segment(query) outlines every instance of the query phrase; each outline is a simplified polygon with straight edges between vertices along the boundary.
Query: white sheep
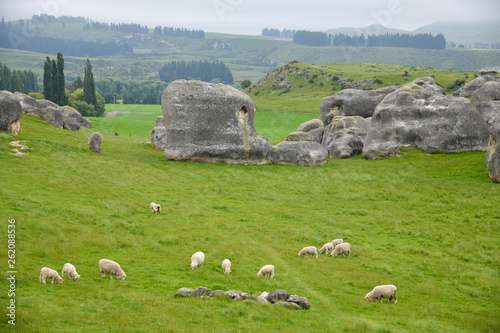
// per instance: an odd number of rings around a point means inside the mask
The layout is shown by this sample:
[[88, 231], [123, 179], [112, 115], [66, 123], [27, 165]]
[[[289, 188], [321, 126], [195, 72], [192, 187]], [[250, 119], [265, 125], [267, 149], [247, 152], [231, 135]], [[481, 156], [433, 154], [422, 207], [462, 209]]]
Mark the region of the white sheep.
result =
[[346, 253], [349, 257], [350, 255], [350, 244], [348, 243], [342, 243], [337, 245], [336, 245], [334, 249], [331, 253], [332, 256], [336, 256], [341, 254], [344, 257]]
[[272, 265], [266, 265], [262, 267], [257, 274], [257, 277], [261, 277], [262, 276], [266, 277], [268, 276], [271, 278], [275, 277], [274, 276], [274, 266]]
[[153, 202], [150, 203], [150, 208], [152, 212], [156, 215], [159, 215], [161, 212], [161, 207], [160, 205]]
[[343, 239], [335, 239], [330, 242], [333, 244], [333, 248], [335, 248], [336, 245], [343, 243]]
[[397, 301], [396, 295], [397, 291], [397, 290], [396, 286], [392, 285], [380, 285], [382, 286], [377, 286], [370, 292], [365, 296], [365, 301], [380, 300], [380, 302], [382, 302], [382, 298], [387, 298], [389, 303], [393, 298], [396, 305]]
[[102, 259], [99, 261], [99, 265], [101, 276], [101, 277], [105, 277], [105, 274], [109, 274], [111, 279], [114, 274], [115, 278], [119, 280], [123, 280], [127, 277], [125, 273], [121, 268], [119, 264], [111, 260], [106, 259]]
[[326, 252], [324, 253], [329, 254], [333, 249], [334, 248], [332, 243], [330, 242], [328, 242], [323, 245], [319, 251], [319, 253], [321, 253]]
[[65, 273], [66, 273], [70, 279], [77, 280], [81, 277], [80, 276], [76, 271], [76, 269], [73, 264], [67, 263], [63, 266], [62, 274], [61, 275], [63, 278]]
[[318, 252], [316, 247], [314, 246], [310, 246], [308, 247], [304, 247], [298, 254], [298, 256], [304, 256], [308, 254], [309, 254], [312, 256], [318, 257]]
[[204, 262], [205, 256], [203, 252], [199, 251], [198, 251], [191, 256], [191, 263], [190, 265], [192, 270], [194, 270], [194, 269], [202, 266]]
[[230, 267], [231, 269], [231, 263], [229, 259], [224, 259], [222, 263], [222, 267], [225, 274], [227, 274], [231, 273]]
[[54, 270], [47, 267], [43, 267], [40, 272], [40, 282], [44, 284], [46, 284], [46, 279], [48, 278], [52, 280], [52, 282], [50, 283], [54, 284], [54, 282], [63, 283], [63, 278]]

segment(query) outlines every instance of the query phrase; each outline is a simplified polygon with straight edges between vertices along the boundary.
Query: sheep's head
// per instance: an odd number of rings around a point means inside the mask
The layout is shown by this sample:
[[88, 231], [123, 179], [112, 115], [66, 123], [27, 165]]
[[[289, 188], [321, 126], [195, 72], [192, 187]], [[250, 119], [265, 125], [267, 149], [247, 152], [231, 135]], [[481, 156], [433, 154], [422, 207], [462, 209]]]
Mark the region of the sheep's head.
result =
[[122, 269], [122, 271], [117, 273], [116, 275], [116, 279], [120, 280], [124, 280], [126, 277], [126, 275], [124, 271]]

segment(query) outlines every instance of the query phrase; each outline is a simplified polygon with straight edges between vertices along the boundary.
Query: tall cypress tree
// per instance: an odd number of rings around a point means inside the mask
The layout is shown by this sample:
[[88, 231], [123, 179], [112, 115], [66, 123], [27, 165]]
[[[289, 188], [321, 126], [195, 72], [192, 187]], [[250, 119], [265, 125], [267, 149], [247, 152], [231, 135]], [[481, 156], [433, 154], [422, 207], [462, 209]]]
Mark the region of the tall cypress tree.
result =
[[60, 95], [59, 91], [58, 90], [57, 69], [57, 65], [56, 61], [52, 59], [51, 62], [51, 72], [50, 87], [51, 91], [50, 100], [51, 101], [59, 105]]
[[59, 99], [58, 105], [63, 106], [68, 104], [68, 98], [66, 95], [65, 90], [65, 86], [64, 65], [64, 61], [63, 56], [61, 52], [58, 52], [57, 57], [57, 88]]
[[51, 60], [49, 56], [47, 56], [44, 64], [43, 85], [43, 92], [45, 99], [50, 100], [52, 100], [51, 85], [52, 65], [52, 64]]
[[83, 85], [84, 95], [84, 101], [90, 105], [93, 105], [97, 110], [97, 102], [95, 90], [95, 84], [93, 75], [92, 71], [92, 67], [89, 59], [87, 59], [86, 66], [84, 70], [84, 81]]

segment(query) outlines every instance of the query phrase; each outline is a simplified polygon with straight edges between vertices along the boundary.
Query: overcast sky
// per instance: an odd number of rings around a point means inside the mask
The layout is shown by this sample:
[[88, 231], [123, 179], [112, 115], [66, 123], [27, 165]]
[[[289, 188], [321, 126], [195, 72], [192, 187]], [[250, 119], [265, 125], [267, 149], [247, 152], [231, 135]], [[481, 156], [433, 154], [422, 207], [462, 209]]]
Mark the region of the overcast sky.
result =
[[363, 28], [374, 23], [378, 23], [390, 28], [413, 30], [437, 21], [464, 20], [499, 20], [500, 0], [289, 0], [285, 1], [255, 0], [135, 0], [0, 0], [0, 11], [5, 20], [30, 19], [33, 14], [47, 14], [57, 16], [82, 16], [99, 22], [116, 23], [138, 23], [152, 28], [158, 25], [194, 29], [202, 29], [207, 32], [224, 32], [228, 33], [258, 35], [265, 28], [325, 31], [332, 28], [345, 27]]

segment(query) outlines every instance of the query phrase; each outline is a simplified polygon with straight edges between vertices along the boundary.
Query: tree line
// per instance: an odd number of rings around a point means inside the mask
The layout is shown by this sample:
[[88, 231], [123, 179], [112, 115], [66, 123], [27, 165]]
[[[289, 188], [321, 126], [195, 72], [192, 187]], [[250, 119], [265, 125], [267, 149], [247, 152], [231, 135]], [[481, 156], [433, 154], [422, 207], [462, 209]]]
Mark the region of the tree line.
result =
[[161, 67], [159, 71], [159, 76], [162, 81], [167, 82], [171, 82], [180, 79], [198, 79], [206, 82], [217, 81], [227, 84], [233, 84], [234, 82], [233, 76], [230, 70], [223, 62], [217, 61], [212, 62], [206, 61], [193, 61], [189, 62], [181, 61], [174, 61]]
[[277, 37], [289, 38], [293, 38], [294, 35], [296, 31], [295, 30], [291, 30], [285, 29], [281, 30], [273, 28], [269, 29], [270, 28], [264, 28], [262, 31], [262, 36]]
[[39, 91], [38, 76], [30, 70], [12, 70], [6, 65], [2, 65], [0, 61], [0, 90], [6, 90], [12, 92], [20, 92], [26, 94]]
[[118, 24], [112, 23], [111, 24], [107, 23], [93, 21], [89, 21], [85, 24], [84, 29], [88, 30], [92, 29], [97, 30], [105, 30], [118, 31], [126, 33], [149, 34], [149, 28], [146, 26], [141, 26], [140, 24], [130, 23], [122, 23]]
[[122, 81], [110, 78], [106, 78], [96, 82], [96, 88], [105, 100], [105, 102], [110, 104], [115, 103], [120, 99], [125, 104], [161, 104], [161, 97], [168, 83], [161, 81]]
[[203, 30], [192, 30], [184, 28], [180, 28], [166, 27], [156, 26], [154, 29], [154, 34], [159, 35], [161, 35], [171, 37], [184, 37], [196, 39], [201, 39], [205, 38], [205, 34]]
[[384, 47], [403, 47], [412, 48], [429, 49], [444, 50], [446, 46], [446, 40], [443, 34], [433, 35], [429, 33], [410, 34], [404, 33], [385, 33], [387, 34], [373, 35], [368, 35], [366, 38], [363, 34], [359, 35], [351, 36], [344, 34], [339, 34], [331, 35], [331, 39], [334, 46], [362, 46], [375, 47], [379, 46]]

